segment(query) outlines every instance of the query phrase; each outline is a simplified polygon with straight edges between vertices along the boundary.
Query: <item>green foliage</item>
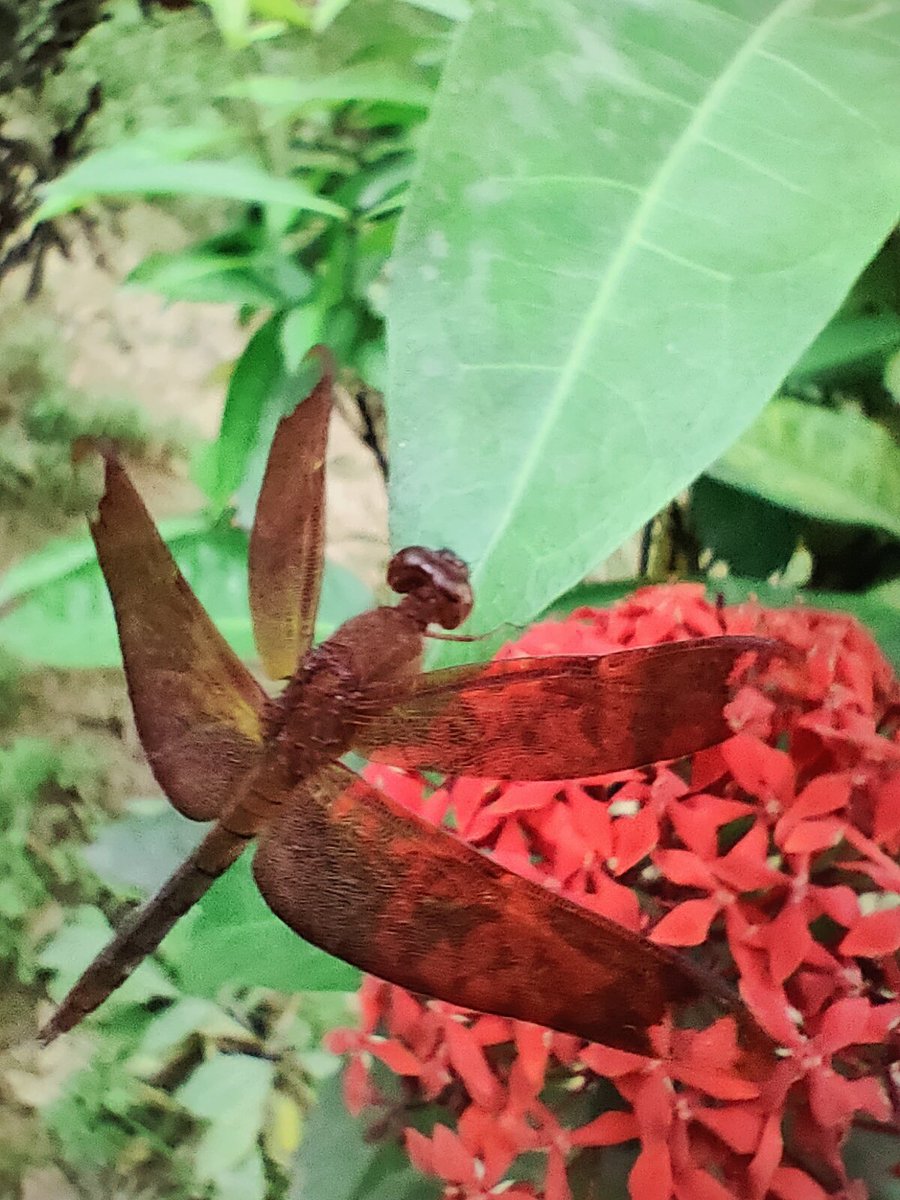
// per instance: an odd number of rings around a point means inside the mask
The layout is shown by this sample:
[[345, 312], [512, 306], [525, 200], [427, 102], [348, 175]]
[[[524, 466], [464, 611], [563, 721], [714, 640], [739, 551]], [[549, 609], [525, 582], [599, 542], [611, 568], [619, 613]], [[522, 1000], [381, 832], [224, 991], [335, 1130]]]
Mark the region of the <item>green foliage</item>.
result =
[[52, 527], [63, 517], [82, 513], [91, 501], [91, 493], [86, 481], [71, 471], [71, 444], [79, 435], [111, 438], [130, 453], [146, 457], [163, 457], [184, 450], [177, 430], [153, 425], [143, 414], [123, 401], [107, 400], [79, 392], [66, 384], [64, 362], [51, 327], [15, 316], [4, 312], [2, 350], [0, 354], [0, 505], [13, 510], [23, 507]]
[[[109, 1189], [146, 1187], [179, 1200], [211, 1189], [211, 1196], [251, 1200], [277, 1194], [284, 1164], [293, 1154], [312, 1084], [335, 1070], [334, 1059], [320, 1049], [323, 1030], [347, 1017], [343, 996], [311, 996], [291, 1005], [271, 993], [244, 988], [240, 963], [233, 973], [214, 940], [224, 912], [209, 922], [213, 944], [206, 946], [206, 933], [179, 926], [165, 943], [161, 954], [144, 962], [89, 1023], [95, 1046], [89, 1065], [76, 1074], [63, 1095], [43, 1113], [67, 1166], [86, 1182]], [[194, 842], [199, 828], [155, 800], [135, 802], [124, 819], [104, 828], [83, 855], [108, 886], [144, 893], [154, 889]], [[94, 906], [80, 906], [42, 950], [39, 966], [50, 976], [49, 993], [58, 998], [110, 935], [110, 926]], [[290, 982], [290, 963], [304, 947], [284, 929], [285, 945], [252, 934], [242, 951], [246, 959], [278, 953], [284, 982]], [[194, 988], [194, 976], [205, 970], [219, 973], [214, 985]], [[344, 968], [347, 987], [354, 977]]]
[[381, 1141], [373, 1143], [366, 1140], [364, 1122], [350, 1116], [343, 1104], [339, 1077], [333, 1077], [320, 1088], [317, 1103], [310, 1115], [289, 1200], [436, 1200], [442, 1191], [434, 1180], [426, 1179], [410, 1167], [399, 1146]]
[[854, 408], [831, 410], [779, 396], [767, 406], [757, 421], [709, 470], [714, 479], [753, 493], [784, 507], [818, 518], [881, 529], [900, 540], [900, 447], [886, 430]]
[[21, 737], [0, 750], [0, 829], [4, 830], [0, 846], [0, 962], [22, 983], [32, 983], [38, 966], [29, 927], [32, 918], [60, 892], [86, 879], [75, 848], [62, 834], [73, 825], [68, 804], [79, 785], [89, 789], [103, 773], [103, 764], [91, 760], [81, 745], [60, 749], [41, 739]]
[[0, 0], [0, 94], [21, 86], [27, 87], [38, 86], [47, 75], [59, 69], [67, 51], [101, 19], [101, 0]]
[[[45, 214], [124, 197], [171, 197], [199, 240], [182, 251], [153, 254], [131, 273], [128, 284], [173, 299], [232, 304], [248, 327], [247, 345], [231, 374], [219, 438], [193, 460], [210, 511], [164, 526], [182, 569], [233, 647], [253, 655], [246, 601], [246, 536], [274, 423], [309, 385], [304, 351], [324, 339], [349, 372], [389, 391], [395, 539], [450, 545], [476, 563], [477, 627], [529, 619], [689, 484], [687, 557], [718, 564], [710, 591], [789, 604], [798, 560], [812, 563], [808, 602], [855, 611], [900, 665], [900, 409], [900, 239], [889, 235], [900, 178], [894, 88], [897, 15], [877, 8], [844, 23], [826, 8], [767, 4], [749, 21], [735, 21], [728, 1], [672, 10], [619, 0], [608, 6], [479, 5], [440, 77], [455, 23], [469, 16], [462, 0], [216, 1], [145, 21], [131, 0], [116, 0], [45, 92], [51, 108], [103, 81], [104, 106], [88, 129], [95, 150], [47, 191]], [[87, 1027], [95, 1055], [46, 1114], [68, 1168], [98, 1194], [279, 1198], [314, 1081], [334, 1067], [318, 1046], [358, 975], [291, 935], [263, 906], [242, 859]], [[23, 981], [43, 970], [57, 996], [109, 934], [94, 904], [98, 888], [67, 841], [65, 790], [86, 768], [43, 743], [18, 741], [1, 754], [0, 951]], [[81, 512], [90, 496], [68, 467], [69, 442], [81, 433], [108, 434], [142, 455], [171, 443], [130, 412], [72, 399], [60, 370], [25, 338], [0, 363], [0, 504]], [[0, 581], [0, 649], [31, 665], [77, 668], [119, 662], [111, 610], [89, 538], [57, 540], [21, 562]], [[334, 1079], [311, 1115], [293, 1200], [425, 1200], [435, 1194], [393, 1148], [374, 1150], [342, 1108]], [[102, 831], [82, 855], [117, 900], [151, 892], [193, 844], [198, 829], [150, 798]], [[327, 572], [319, 637], [370, 602], [365, 589], [343, 571]], [[26, 925], [63, 887], [69, 916], [36, 960]], [[607, 603], [641, 581], [581, 585], [552, 607]], [[291, 1003], [259, 988], [299, 993]]]
[[[0, 647], [29, 663], [61, 668], [110, 667], [121, 661], [112, 607], [90, 537], [56, 540], [14, 566], [0, 581]], [[223, 521], [211, 525], [204, 515], [161, 522], [161, 530], [185, 576], [228, 641], [239, 655], [249, 659], [255, 655], [247, 596], [247, 533]], [[330, 563], [325, 570], [317, 636], [327, 637], [344, 619], [366, 608], [371, 600], [366, 588], [345, 569]], [[72, 622], [77, 622], [78, 638], [72, 636]]]

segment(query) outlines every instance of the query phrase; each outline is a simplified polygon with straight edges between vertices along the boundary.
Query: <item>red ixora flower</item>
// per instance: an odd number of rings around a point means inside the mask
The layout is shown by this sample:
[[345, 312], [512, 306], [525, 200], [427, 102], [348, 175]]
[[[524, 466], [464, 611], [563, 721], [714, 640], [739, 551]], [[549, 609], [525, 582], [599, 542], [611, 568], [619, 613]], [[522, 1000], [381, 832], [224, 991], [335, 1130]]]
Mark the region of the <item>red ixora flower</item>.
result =
[[[353, 1112], [379, 1110], [379, 1129], [400, 1132], [413, 1165], [444, 1182], [444, 1200], [558, 1200], [597, 1195], [645, 1200], [865, 1200], [866, 1186], [849, 1178], [840, 1153], [854, 1121], [896, 1131], [900, 1088], [900, 905], [900, 685], [870, 636], [850, 617], [802, 608], [769, 610], [753, 602], [725, 608], [709, 603], [700, 585], [646, 588], [607, 611], [579, 610], [563, 621], [539, 623], [499, 655], [596, 652], [723, 633], [757, 633], [778, 639], [797, 652], [762, 666], [738, 688], [727, 712], [735, 736], [685, 763], [665, 764], [585, 781], [513, 784], [460, 778], [432, 792], [420, 778], [372, 766], [368, 778], [435, 824], [451, 819], [457, 834], [510, 868], [731, 975], [756, 1017], [785, 1049], [769, 1081], [753, 1085], [728, 1068], [736, 1059], [733, 1023], [725, 1019], [705, 1030], [659, 1029], [659, 1057], [652, 1061], [504, 1018], [472, 1014], [369, 978], [361, 987], [361, 1027], [332, 1034], [332, 1048], [348, 1055], [344, 1097]], [[433, 1118], [426, 1130], [413, 1116], [426, 1105]], [[622, 1146], [632, 1153], [626, 1183]]]

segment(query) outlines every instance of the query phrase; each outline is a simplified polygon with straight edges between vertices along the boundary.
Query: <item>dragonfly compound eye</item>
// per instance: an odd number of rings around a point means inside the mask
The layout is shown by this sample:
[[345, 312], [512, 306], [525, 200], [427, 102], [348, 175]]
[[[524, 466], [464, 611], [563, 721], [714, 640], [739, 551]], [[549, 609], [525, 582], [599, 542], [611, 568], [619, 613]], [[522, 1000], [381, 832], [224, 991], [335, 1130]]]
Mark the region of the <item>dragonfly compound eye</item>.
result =
[[388, 564], [387, 581], [392, 590], [401, 594], [415, 596], [429, 614], [429, 620], [447, 629], [457, 628], [471, 612], [473, 600], [467, 564], [449, 549], [433, 550], [419, 546], [412, 546], [399, 551]]

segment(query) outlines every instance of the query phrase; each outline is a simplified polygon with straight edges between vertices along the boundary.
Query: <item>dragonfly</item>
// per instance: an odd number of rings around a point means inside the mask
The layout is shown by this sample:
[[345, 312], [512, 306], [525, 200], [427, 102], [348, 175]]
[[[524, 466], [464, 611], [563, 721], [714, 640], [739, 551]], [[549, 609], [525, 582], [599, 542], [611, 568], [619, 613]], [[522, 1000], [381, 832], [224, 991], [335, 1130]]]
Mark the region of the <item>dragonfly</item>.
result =
[[312, 641], [323, 569], [325, 456], [336, 369], [326, 348], [315, 347], [321, 378], [275, 429], [249, 541], [249, 598], [259, 660], [272, 681], [287, 681], [278, 695], [270, 695], [227, 644], [183, 577], [112, 446], [100, 447], [106, 484], [90, 529], [114, 608], [126, 679], [140, 741], [159, 785], [179, 813], [212, 824], [196, 848], [145, 906], [134, 910], [70, 990], [38, 1035], [46, 1043], [76, 1025], [104, 1001], [256, 838], [254, 879], [268, 907], [303, 939], [377, 977], [464, 1008], [526, 1020], [627, 1051], [652, 1055], [651, 1032], [678, 1005], [703, 1000], [735, 1019], [742, 1044], [764, 1057], [773, 1051], [770, 1039], [725, 982], [684, 957], [508, 870], [446, 830], [422, 820], [343, 764], [348, 751], [396, 768], [508, 780], [555, 780], [589, 777], [680, 757], [723, 741], [731, 732], [723, 714], [735, 665], [750, 653], [765, 653], [772, 643], [750, 636], [716, 636], [595, 655], [521, 657], [422, 671], [426, 638], [460, 628], [474, 607], [468, 567], [453, 551], [410, 546], [393, 555], [386, 581], [400, 601], [352, 617], [316, 647]]

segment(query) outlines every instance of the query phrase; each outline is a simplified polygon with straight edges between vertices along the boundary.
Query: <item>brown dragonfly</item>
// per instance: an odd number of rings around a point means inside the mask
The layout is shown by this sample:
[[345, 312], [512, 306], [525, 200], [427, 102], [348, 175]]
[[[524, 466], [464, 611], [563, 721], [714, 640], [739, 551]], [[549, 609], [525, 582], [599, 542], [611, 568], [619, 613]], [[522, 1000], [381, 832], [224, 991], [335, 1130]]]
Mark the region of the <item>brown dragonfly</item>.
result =
[[326, 350], [315, 348], [324, 369], [319, 384], [276, 428], [249, 544], [250, 599], [257, 650], [270, 678], [288, 683], [271, 699], [221, 637], [174, 562], [113, 450], [104, 451], [105, 489], [91, 530], [115, 611], [128, 686], [141, 743], [161, 788], [181, 814], [214, 823], [197, 848], [147, 904], [133, 913], [78, 980], [39, 1035], [47, 1043], [95, 1010], [257, 836], [253, 872], [270, 909], [304, 939], [376, 976], [464, 1007], [519, 1018], [630, 1051], [652, 1053], [649, 1028], [661, 1022], [676, 1004], [705, 998], [736, 1019], [744, 1047], [768, 1056], [772, 1043], [729, 989], [685, 958], [506, 870], [450, 833], [423, 822], [338, 761], [348, 750], [396, 767], [517, 780], [582, 778], [682, 756], [725, 739], [731, 733], [723, 715], [733, 669], [742, 655], [771, 649], [761, 638], [721, 636], [592, 656], [562, 655], [471, 664], [422, 673], [421, 660], [430, 625], [453, 631], [468, 617], [473, 603], [466, 565], [450, 550], [402, 549], [390, 562], [386, 581], [402, 600], [355, 617], [311, 649], [323, 565], [325, 452], [334, 370]]

